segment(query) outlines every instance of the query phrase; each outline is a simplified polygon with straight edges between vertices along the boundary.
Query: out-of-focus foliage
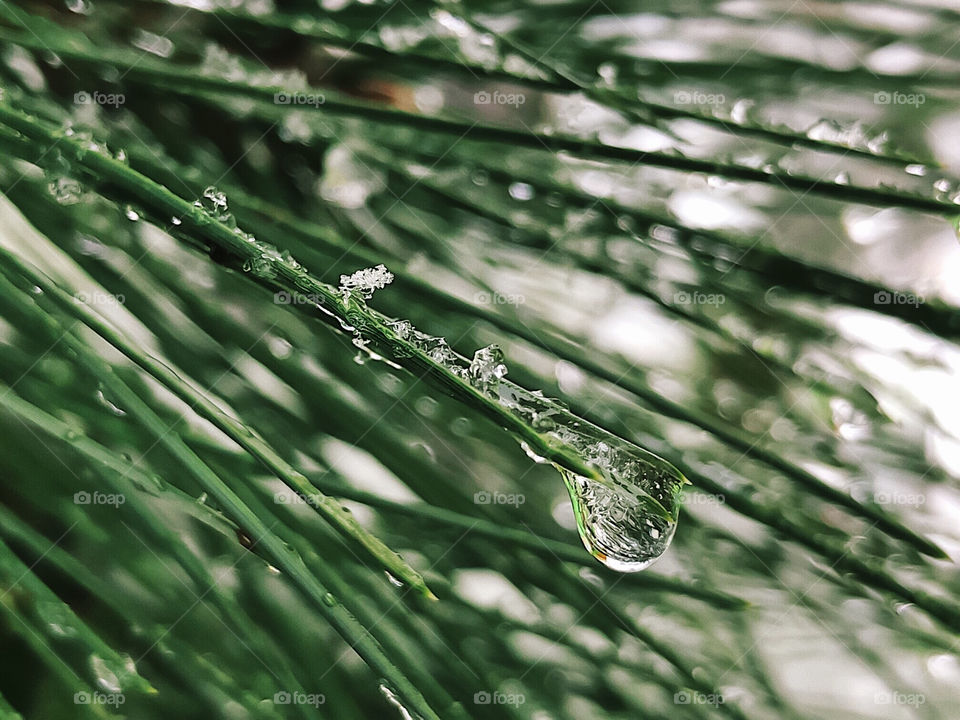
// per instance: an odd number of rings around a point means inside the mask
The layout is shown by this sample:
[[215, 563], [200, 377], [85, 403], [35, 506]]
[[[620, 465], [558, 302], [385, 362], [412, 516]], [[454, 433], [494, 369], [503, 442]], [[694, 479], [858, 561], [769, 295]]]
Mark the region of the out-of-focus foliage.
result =
[[[954, 718], [959, 684], [960, 578], [950, 557], [960, 552], [960, 285], [955, 233], [960, 13], [944, 5], [884, 2], [451, 3], [245, 0], [0, 2], [0, 634], [0, 717], [446, 718]], [[504, 350], [509, 380], [559, 399], [572, 413], [669, 460], [690, 479], [672, 546], [655, 566], [636, 575], [611, 572], [583, 550], [560, 474], [528, 457], [511, 435], [523, 434], [470, 387], [375, 360], [329, 317], [230, 254], [251, 236], [293, 256], [311, 272], [303, 293], [382, 262], [396, 277], [350, 318], [399, 317], [466, 357], [494, 342]]]

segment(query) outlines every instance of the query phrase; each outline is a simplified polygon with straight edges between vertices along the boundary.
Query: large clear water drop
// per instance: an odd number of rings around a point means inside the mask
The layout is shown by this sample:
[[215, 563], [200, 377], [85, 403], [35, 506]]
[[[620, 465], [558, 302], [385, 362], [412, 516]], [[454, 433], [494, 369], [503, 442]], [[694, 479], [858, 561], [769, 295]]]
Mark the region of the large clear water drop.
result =
[[[689, 482], [678, 470], [665, 460], [574, 415], [559, 402], [503, 381], [498, 389], [501, 403], [526, 419], [550, 445], [570, 450], [595, 471], [593, 475], [582, 475], [556, 462], [551, 463], [560, 472], [571, 500], [579, 534], [583, 543], [592, 556], [611, 569], [622, 572], [635, 572], [647, 568], [667, 550], [676, 530], [683, 486]], [[527, 453], [539, 462], [550, 462], [534, 453]]]
[[562, 476], [571, 500], [579, 534], [587, 550], [598, 560], [611, 569], [622, 572], [636, 572], [646, 568], [663, 555], [672, 541], [679, 518], [680, 497], [686, 480], [678, 470], [661, 458], [587, 423], [577, 420], [574, 425], [561, 424], [555, 435], [564, 438], [565, 443], [580, 450], [585, 460], [600, 471], [601, 478], [583, 476], [559, 465], [554, 464]]

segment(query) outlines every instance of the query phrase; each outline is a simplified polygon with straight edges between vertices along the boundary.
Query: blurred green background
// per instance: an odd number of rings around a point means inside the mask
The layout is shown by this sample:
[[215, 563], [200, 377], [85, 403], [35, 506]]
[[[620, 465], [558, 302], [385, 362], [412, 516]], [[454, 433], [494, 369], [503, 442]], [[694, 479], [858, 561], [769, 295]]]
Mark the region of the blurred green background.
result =
[[[715, 718], [954, 718], [959, 697], [960, 554], [960, 257], [957, 253], [960, 8], [947, 2], [484, 2], [219, 0], [0, 2], [0, 717], [49, 718]], [[496, 342], [514, 383], [558, 399], [574, 414], [668, 460], [689, 478], [673, 543], [656, 565], [635, 575], [609, 571], [583, 548], [560, 473], [534, 461], [465, 385], [439, 382], [389, 342], [370, 346], [390, 361], [372, 359], [336, 321], [295, 295], [308, 289], [243, 266], [229, 249], [234, 226], [292, 255], [324, 284], [381, 262], [396, 276], [368, 305], [445, 341], [463, 357]], [[306, 486], [343, 501], [345, 516], [329, 501], [296, 494]]]

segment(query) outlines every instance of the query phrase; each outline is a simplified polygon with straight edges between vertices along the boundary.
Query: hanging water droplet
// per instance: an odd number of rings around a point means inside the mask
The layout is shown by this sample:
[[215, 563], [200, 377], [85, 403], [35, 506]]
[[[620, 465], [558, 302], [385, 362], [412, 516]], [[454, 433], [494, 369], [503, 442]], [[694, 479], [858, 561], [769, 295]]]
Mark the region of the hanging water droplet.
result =
[[833, 426], [838, 435], [846, 440], [853, 441], [861, 440], [869, 435], [869, 424], [866, 415], [854, 407], [847, 399], [836, 397], [829, 401]]
[[247, 76], [240, 59], [222, 47], [210, 42], [204, 49], [204, 54], [200, 69], [201, 74], [211, 76], [220, 77], [232, 81], [241, 81]]
[[413, 405], [415, 410], [421, 415], [425, 417], [434, 417], [439, 409], [439, 403], [428, 395], [423, 395], [415, 400]]
[[755, 101], [751, 99], [738, 99], [734, 104], [730, 113], [731, 119], [738, 124], [745, 124], [750, 118], [751, 113], [755, 105]]
[[127, 219], [132, 222], [137, 222], [140, 218], [140, 214], [129, 205], [124, 206], [124, 214]]
[[415, 716], [405, 707], [397, 694], [387, 685], [383, 680], [379, 686], [380, 691], [384, 696], [386, 701], [398, 711], [402, 720], [415, 720]]
[[519, 201], [527, 201], [533, 198], [534, 194], [534, 189], [530, 184], [522, 182], [514, 182], [509, 186], [508, 191], [512, 198]]
[[168, 38], [142, 29], [138, 29], [131, 42], [136, 47], [144, 51], [158, 56], [162, 58], [169, 58], [174, 49], [174, 43]]
[[[623, 572], [634, 572], [646, 568], [665, 552], [673, 537], [678, 520], [682, 488], [688, 482], [679, 471], [663, 459], [573, 415], [556, 402], [504, 381], [501, 387], [501, 402], [533, 423], [536, 418], [549, 417], [551, 429], [541, 431], [544, 438], [576, 451], [584, 461], [600, 471], [593, 478], [580, 475], [556, 463], [552, 463], [562, 475], [572, 504], [580, 536], [588, 551], [609, 568]], [[538, 453], [524, 447], [528, 454], [536, 460]]]
[[919, 164], [911, 164], [906, 166], [905, 170], [908, 174], [920, 177], [925, 176], [927, 172], [926, 166]]
[[66, 0], [65, 4], [68, 10], [71, 12], [84, 15], [89, 15], [93, 9], [92, 3], [87, 0]]
[[605, 85], [611, 86], [615, 84], [617, 76], [618, 70], [617, 66], [611, 62], [605, 62], [597, 67], [597, 73]]
[[816, 140], [837, 141], [842, 131], [839, 123], [835, 121], [826, 119], [821, 119], [808, 128], [806, 132], [807, 137]]
[[843, 171], [838, 174], [835, 178], [835, 183], [839, 185], [850, 185], [850, 177], [847, 172]]
[[67, 638], [75, 636], [77, 632], [75, 625], [76, 619], [65, 604], [58, 600], [54, 601], [38, 601], [35, 605], [35, 609], [38, 616], [47, 626], [51, 633], [59, 637]]
[[435, 461], [437, 460], [437, 456], [436, 452], [432, 446], [426, 443], [417, 441], [411, 444], [410, 447], [415, 451], [424, 453], [430, 460]]
[[126, 415], [126, 412], [108, 399], [105, 395], [101, 387], [97, 392], [97, 399], [100, 404], [105, 407], [114, 415], [118, 417], [122, 417]]
[[237, 527], [235, 531], [238, 541], [244, 549], [250, 550], [255, 544], [252, 538], [241, 529]]
[[583, 477], [557, 466], [563, 477], [571, 498], [579, 532], [585, 546], [592, 555], [609, 568], [622, 572], [634, 572], [646, 568], [665, 552], [671, 541], [676, 528], [676, 516], [663, 516], [643, 493], [633, 494], [633, 489], [628, 486], [613, 488], [599, 482]]
[[545, 464], [549, 462], [545, 457], [541, 456], [534, 451], [525, 441], [521, 441], [520, 444], [521, 448], [530, 459], [539, 464]]
[[121, 693], [130, 682], [138, 674], [133, 660], [127, 655], [119, 656], [108, 660], [98, 655], [94, 654], [90, 656], [91, 669], [95, 676], [97, 685], [105, 691], [113, 693]]
[[337, 604], [337, 599], [333, 594], [328, 592], [323, 595], [322, 599], [324, 604], [330, 607], [335, 607]]
[[602, 590], [605, 586], [604, 580], [595, 572], [591, 568], [583, 567], [578, 572], [579, 577], [586, 582]]

